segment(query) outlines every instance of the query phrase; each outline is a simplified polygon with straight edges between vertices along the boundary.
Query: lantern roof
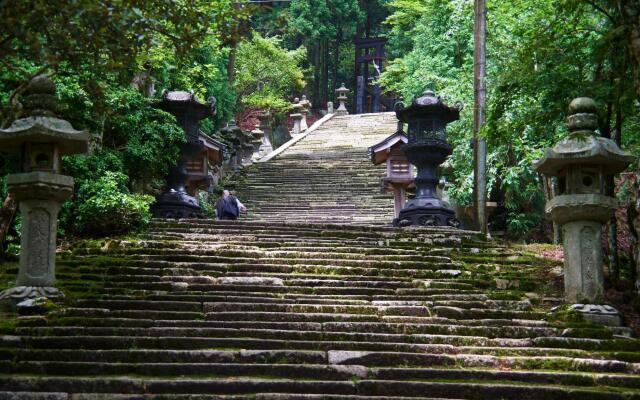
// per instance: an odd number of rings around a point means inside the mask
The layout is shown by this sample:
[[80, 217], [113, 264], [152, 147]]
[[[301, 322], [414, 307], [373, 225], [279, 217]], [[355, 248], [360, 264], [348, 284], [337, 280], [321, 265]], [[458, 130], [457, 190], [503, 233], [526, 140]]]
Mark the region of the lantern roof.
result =
[[154, 104], [155, 107], [175, 115], [179, 114], [188, 113], [199, 120], [216, 115], [216, 101], [215, 97], [210, 97], [206, 103], [199, 100], [192, 91], [172, 91], [164, 90], [162, 93], [162, 99]]
[[460, 116], [461, 106], [457, 105], [453, 107], [444, 104], [440, 96], [436, 96], [434, 92], [426, 89], [420, 97], [413, 97], [410, 106], [405, 108], [401, 102], [396, 107], [396, 116], [403, 122], [407, 122], [411, 119], [430, 116], [435, 117], [439, 117], [445, 125], [446, 124], [458, 120]]
[[614, 174], [625, 170], [630, 163], [634, 162], [636, 158], [629, 153], [620, 149], [618, 145], [611, 139], [597, 136], [595, 131], [598, 127], [597, 116], [597, 108], [595, 103], [592, 99], [583, 97], [575, 99], [570, 103], [567, 124], [570, 134], [547, 150], [542, 158], [534, 162], [534, 170], [547, 175], [557, 175], [560, 170], [572, 165], [601, 165], [606, 174]]
[[405, 133], [401, 129], [395, 133], [389, 136], [379, 143], [369, 147], [369, 152], [372, 162], [377, 165], [386, 161], [389, 155], [394, 148], [399, 147], [407, 143], [408, 139]]
[[208, 155], [209, 161], [217, 165], [221, 165], [224, 156], [225, 148], [224, 144], [201, 131], [199, 131], [199, 141]]
[[27, 87], [23, 104], [29, 116], [14, 121], [8, 129], [0, 129], [0, 148], [11, 152], [20, 151], [21, 146], [26, 143], [41, 143], [56, 144], [61, 155], [87, 153], [90, 136], [86, 131], [74, 129], [70, 122], [59, 118], [56, 114], [59, 107], [55, 96], [56, 86], [47, 75], [39, 75], [32, 80]]

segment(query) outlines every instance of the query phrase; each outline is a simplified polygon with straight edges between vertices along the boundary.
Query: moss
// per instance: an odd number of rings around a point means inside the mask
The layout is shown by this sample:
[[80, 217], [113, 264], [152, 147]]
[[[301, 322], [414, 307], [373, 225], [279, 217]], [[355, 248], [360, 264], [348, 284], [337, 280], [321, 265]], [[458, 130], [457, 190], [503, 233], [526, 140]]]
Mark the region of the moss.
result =
[[556, 310], [548, 316], [548, 321], [554, 325], [559, 327], [565, 326], [570, 323], [574, 324], [578, 323], [585, 323], [584, 318], [582, 314], [574, 310], [570, 309], [570, 305], [562, 305]]

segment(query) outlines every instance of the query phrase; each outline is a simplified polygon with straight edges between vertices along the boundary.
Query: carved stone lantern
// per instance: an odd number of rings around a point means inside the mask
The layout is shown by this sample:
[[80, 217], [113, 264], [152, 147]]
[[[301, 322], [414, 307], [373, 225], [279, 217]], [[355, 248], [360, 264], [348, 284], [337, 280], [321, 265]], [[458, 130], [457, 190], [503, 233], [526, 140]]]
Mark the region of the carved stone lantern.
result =
[[[181, 146], [179, 159], [175, 166], [171, 168], [167, 177], [165, 192], [156, 197], [156, 202], [152, 205], [151, 210], [154, 216], [160, 218], [194, 218], [202, 216], [201, 209], [196, 198], [187, 192], [187, 182], [189, 177], [188, 164], [201, 156], [204, 147], [201, 141], [202, 134], [199, 129], [199, 121], [216, 115], [215, 98], [210, 98], [207, 103], [200, 102], [193, 93], [184, 91], [169, 91], [165, 90], [162, 95], [162, 99], [154, 106], [175, 116], [178, 124], [182, 127], [185, 133], [186, 142]], [[207, 142], [214, 143], [211, 139]]]
[[273, 143], [272, 132], [273, 134], [272, 119], [272, 115], [269, 111], [265, 111], [258, 114], [257, 117], [260, 120], [259, 129], [263, 131], [270, 144]]
[[[564, 263], [565, 301], [572, 303], [596, 303], [602, 301], [603, 287], [603, 258], [601, 240], [601, 227], [613, 214], [618, 205], [616, 199], [607, 194], [612, 192], [612, 188], [607, 187], [607, 178], [626, 169], [636, 158], [621, 150], [612, 140], [597, 136], [595, 132], [598, 126], [596, 102], [589, 98], [577, 98], [570, 103], [567, 121], [570, 135], [546, 151], [544, 157], [534, 163], [534, 169], [548, 177], [556, 177], [558, 184], [558, 192], [547, 202], [546, 210], [554, 221], [562, 227], [565, 262]], [[579, 312], [588, 308], [578, 307]]]
[[394, 221], [394, 225], [401, 226], [417, 225], [426, 226], [444, 226], [459, 227], [460, 223], [451, 205], [441, 199], [437, 192], [437, 186], [439, 182], [438, 168], [452, 152], [452, 148], [446, 139], [446, 125], [459, 119], [460, 108], [447, 106], [431, 91], [425, 91], [419, 98], [413, 98], [411, 105], [405, 109], [401, 103], [396, 106], [396, 116], [402, 123], [408, 123], [408, 143], [401, 147], [410, 163], [417, 167], [418, 171], [415, 183], [417, 192], [415, 198], [409, 201], [406, 207], [401, 210], [398, 218]]
[[406, 195], [406, 190], [414, 181], [413, 168], [401, 148], [409, 141], [406, 135], [403, 131], [403, 123], [399, 122], [397, 132], [388, 137], [381, 142], [369, 148], [369, 152], [371, 157], [372, 162], [376, 165], [386, 162], [386, 175], [381, 181], [381, 192], [392, 192], [394, 195], [394, 215], [396, 219], [399, 217], [400, 211], [404, 208]]
[[242, 130], [236, 123], [233, 119], [228, 122], [226, 127], [220, 130], [230, 141], [232, 146], [231, 153], [231, 157], [230, 164], [233, 169], [237, 169], [241, 167], [244, 155], [245, 148], [245, 144], [244, 135]]
[[252, 131], [253, 137], [259, 140], [259, 145], [257, 150], [252, 157], [253, 161], [256, 161], [265, 156], [273, 151], [273, 148], [270, 141], [265, 132], [260, 129], [259, 125]]
[[0, 293], [0, 299], [11, 299], [18, 302], [24, 299], [40, 297], [59, 297], [63, 295], [55, 286], [55, 258], [57, 227], [57, 219], [61, 203], [69, 199], [73, 192], [74, 181], [72, 177], [60, 174], [61, 156], [87, 153], [90, 135], [83, 131], [75, 130], [69, 122], [56, 116], [58, 105], [55, 95], [56, 87], [48, 77], [42, 75], [33, 79], [28, 86], [23, 103], [29, 116], [14, 121], [8, 129], [0, 130], [0, 150], [22, 154], [23, 173], [7, 175], [8, 190], [18, 203], [23, 220], [22, 226], [20, 263], [16, 286]]
[[303, 116], [302, 111], [303, 113], [303, 106], [300, 102], [299, 98], [295, 98], [293, 103], [291, 107], [292, 112], [290, 115], [294, 123], [292, 132], [292, 136], [298, 136], [301, 132], [301, 123]]
[[350, 91], [350, 90], [345, 87], [344, 83], [342, 83], [341, 87], [337, 89], [336, 90], [337, 95], [337, 99], [340, 103], [338, 108], [335, 113], [336, 115], [340, 116], [349, 114], [347, 109], [346, 106], [346, 102], [348, 98], [347, 96]]
[[300, 105], [302, 106], [301, 111], [302, 116], [301, 123], [301, 131], [306, 131], [309, 127], [307, 121], [307, 117], [309, 114], [312, 106], [311, 102], [307, 99], [306, 95], [302, 95], [302, 97], [300, 101]]
[[252, 130], [247, 132], [250, 138], [250, 142], [252, 147], [251, 149], [250, 160], [252, 164], [255, 161], [260, 158], [259, 154], [261, 145], [262, 145], [262, 141], [264, 136], [264, 132], [260, 130], [257, 126], [256, 128]]

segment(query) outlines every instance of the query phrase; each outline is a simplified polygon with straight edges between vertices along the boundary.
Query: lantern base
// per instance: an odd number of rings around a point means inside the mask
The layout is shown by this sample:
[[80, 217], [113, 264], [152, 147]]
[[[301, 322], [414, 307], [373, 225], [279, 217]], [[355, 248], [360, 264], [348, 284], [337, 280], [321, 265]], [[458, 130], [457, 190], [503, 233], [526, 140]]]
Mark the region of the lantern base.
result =
[[204, 218], [201, 208], [195, 198], [183, 192], [171, 191], [157, 196], [156, 201], [151, 207], [151, 211], [154, 218], [176, 219], [189, 218]]
[[32, 299], [44, 297], [47, 298], [61, 298], [65, 296], [60, 290], [54, 287], [36, 286], [15, 286], [17, 287], [10, 288], [0, 292], [0, 301], [6, 300], [10, 300], [16, 303], [18, 303], [28, 299]]
[[453, 210], [447, 207], [447, 204], [438, 199], [432, 199], [440, 204], [437, 206], [416, 206], [410, 202], [407, 207], [400, 211], [399, 217], [393, 220], [393, 225], [398, 227], [413, 226], [449, 227], [462, 228], [462, 222], [457, 219]]

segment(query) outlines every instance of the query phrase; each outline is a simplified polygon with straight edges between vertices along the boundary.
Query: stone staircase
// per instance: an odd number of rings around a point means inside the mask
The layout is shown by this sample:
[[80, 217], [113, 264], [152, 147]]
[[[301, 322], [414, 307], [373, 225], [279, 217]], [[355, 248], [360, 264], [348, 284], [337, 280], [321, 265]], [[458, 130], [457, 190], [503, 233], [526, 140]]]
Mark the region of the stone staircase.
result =
[[270, 161], [256, 164], [247, 171], [245, 179], [238, 182], [237, 194], [250, 211], [246, 217], [254, 221], [347, 223], [352, 224], [390, 224], [393, 219], [393, 199], [390, 194], [380, 193], [380, 180], [385, 174], [385, 165], [375, 166], [371, 163], [368, 153], [368, 148], [394, 133], [397, 127], [396, 113], [382, 113], [345, 116], [337, 116], [324, 123], [321, 127]]
[[[196, 221], [156, 221], [144, 238], [82, 242], [64, 252], [59, 263], [59, 284], [69, 295], [67, 306], [45, 316], [25, 316], [4, 325], [0, 342], [0, 399], [138, 399], [149, 398], [194, 399], [254, 398], [271, 399], [413, 398], [478, 399], [640, 399], [640, 341], [625, 338], [626, 329], [612, 330], [573, 321], [548, 320], [548, 298], [558, 294], [549, 283], [558, 263], [479, 240], [473, 232], [432, 229], [396, 230], [392, 228], [310, 224]], [[498, 281], [518, 282], [518, 289], [506, 289]], [[8, 269], [1, 282], [17, 271]]]
[[[377, 180], [363, 149], [377, 139], [375, 125], [360, 134], [363, 145], [353, 144], [349, 136], [337, 136], [354, 155], [343, 179], [339, 161], [327, 170], [326, 188], [334, 177], [344, 183], [331, 190], [347, 197], [352, 189], [360, 192], [351, 214], [317, 208], [311, 200], [323, 193], [323, 186], [313, 187], [314, 196], [303, 191], [309, 181], [293, 179], [275, 191], [305, 200], [297, 214], [284, 207], [252, 212], [251, 218], [233, 222], [204, 220], [153, 221], [149, 231], [138, 237], [80, 241], [60, 249], [58, 265], [59, 287], [68, 294], [64, 304], [43, 315], [6, 316], [0, 323], [0, 399], [96, 400], [103, 399], [380, 399], [559, 400], [640, 399], [640, 341], [630, 338], [628, 328], [611, 329], [584, 322], [569, 312], [548, 313], [561, 295], [560, 263], [512, 246], [483, 240], [474, 232], [441, 228], [398, 229], [381, 225], [377, 213], [390, 206], [388, 199], [377, 198], [377, 189], [366, 189], [364, 183]], [[321, 137], [337, 134], [356, 117], [338, 118], [273, 161], [254, 168], [287, 182], [276, 166], [312, 165], [314, 159], [299, 146], [324, 146]], [[259, 199], [269, 192], [268, 181], [257, 172], [246, 179], [253, 191], [241, 192], [252, 208], [269, 205]], [[11, 284], [18, 266], [0, 266], [0, 289]], [[338, 148], [326, 146], [314, 165], [325, 165], [329, 153], [339, 160]], [[389, 114], [356, 118], [382, 120], [394, 125]], [[312, 168], [305, 171], [307, 179], [315, 177]], [[304, 214], [318, 219], [304, 224]], [[349, 189], [349, 181], [363, 184]]]

